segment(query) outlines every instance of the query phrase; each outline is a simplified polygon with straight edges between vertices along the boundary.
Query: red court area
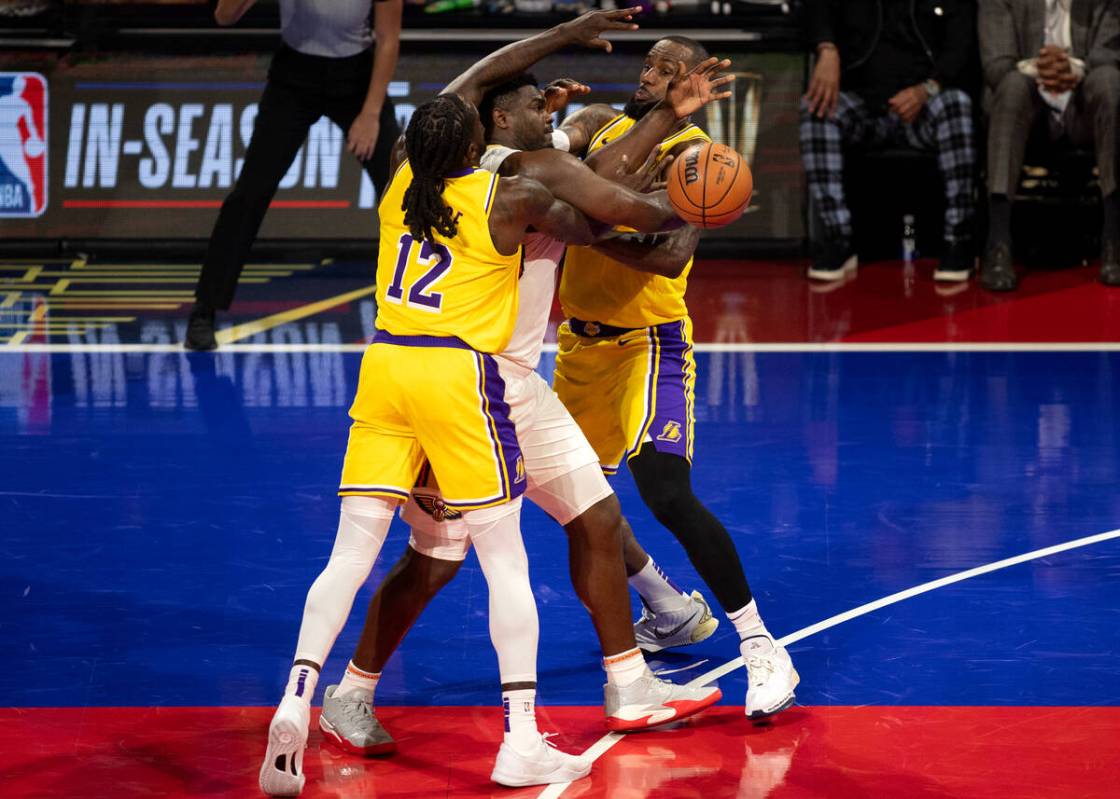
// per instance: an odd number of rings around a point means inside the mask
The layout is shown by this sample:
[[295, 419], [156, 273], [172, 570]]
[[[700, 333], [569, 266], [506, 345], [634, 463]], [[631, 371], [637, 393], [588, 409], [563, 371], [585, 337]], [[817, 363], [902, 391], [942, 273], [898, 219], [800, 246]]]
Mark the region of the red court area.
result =
[[[691, 797], [749, 799], [755, 797], [965, 797], [985, 799], [1117, 796], [1120, 708], [1010, 707], [796, 707], [770, 724], [751, 725], [732, 707], [718, 708], [673, 730], [626, 736], [595, 763], [591, 778], [569, 786], [562, 796], [628, 799]], [[4, 797], [237, 797], [258, 795], [257, 772], [271, 708], [38, 708], [0, 710], [0, 782]], [[541, 795], [542, 788], [508, 789], [489, 783], [488, 775], [501, 727], [497, 708], [387, 707], [378, 713], [399, 742], [397, 754], [372, 760], [339, 754], [314, 730], [304, 762], [308, 778], [304, 797], [497, 797], [519, 799]], [[541, 728], [565, 731], [552, 740], [571, 752], [586, 748], [603, 735], [597, 708], [540, 708]]]
[[699, 261], [691, 275], [687, 298], [698, 343], [764, 342], [769, 343], [841, 342], [866, 344], [933, 343], [961, 343], [1112, 342], [1120, 340], [1120, 291], [1098, 283], [1098, 264], [1059, 270], [1026, 271], [1019, 290], [1001, 295], [984, 290], [975, 279], [966, 283], [936, 283], [931, 279], [935, 261], [926, 258], [908, 266], [894, 260], [863, 264], [846, 279], [830, 283], [809, 282], [790, 262], [710, 260]]

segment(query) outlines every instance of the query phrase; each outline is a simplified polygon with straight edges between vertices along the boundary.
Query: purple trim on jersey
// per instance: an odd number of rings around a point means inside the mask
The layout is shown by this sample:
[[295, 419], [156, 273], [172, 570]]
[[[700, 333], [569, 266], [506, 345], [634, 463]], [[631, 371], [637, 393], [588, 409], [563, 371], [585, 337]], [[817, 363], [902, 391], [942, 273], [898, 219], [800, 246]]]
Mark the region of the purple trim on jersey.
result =
[[[510, 409], [504, 398], [506, 384], [500, 374], [498, 364], [492, 356], [479, 354], [482, 376], [481, 390], [489, 408], [489, 418], [492, 423], [491, 438], [494, 444], [495, 456], [505, 464], [507, 483], [502, 489], [509, 500], [523, 494], [527, 483], [524, 473], [522, 453], [517, 439], [515, 427], [510, 417]], [[518, 478], [518, 464], [522, 463], [520, 481]], [[495, 430], [498, 438], [494, 439]]]
[[371, 343], [382, 343], [402, 346], [425, 347], [437, 347], [461, 349], [473, 349], [461, 339], [451, 336], [405, 335], [395, 335], [382, 330], [376, 330]]
[[466, 169], [457, 170], [449, 173], [444, 176], [444, 179], [464, 177], [472, 174], [476, 171], [475, 168], [464, 168]]
[[660, 345], [657, 373], [655, 415], [647, 431], [656, 451], [677, 455], [691, 461], [691, 450], [689, 414], [689, 400], [687, 384], [687, 363], [684, 355], [692, 348], [685, 336], [685, 321], [681, 320], [654, 326], [653, 332]]

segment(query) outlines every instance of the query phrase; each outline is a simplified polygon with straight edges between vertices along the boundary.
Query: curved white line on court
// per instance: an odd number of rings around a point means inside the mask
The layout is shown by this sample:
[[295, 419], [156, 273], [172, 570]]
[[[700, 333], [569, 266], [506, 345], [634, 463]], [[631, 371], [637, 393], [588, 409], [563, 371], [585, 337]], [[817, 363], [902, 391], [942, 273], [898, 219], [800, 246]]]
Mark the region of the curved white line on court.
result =
[[[910, 343], [816, 342], [801, 343], [747, 342], [724, 343], [699, 343], [694, 345], [697, 352], [722, 353], [837, 353], [860, 352], [877, 353], [896, 352], [1120, 352], [1120, 342], [914, 342]], [[43, 343], [0, 345], [0, 353], [187, 353], [180, 343], [141, 344]], [[216, 352], [247, 353], [334, 353], [364, 352], [368, 345], [363, 343], [300, 344], [258, 343], [225, 344]], [[556, 353], [558, 344], [554, 343], [545, 343], [543, 352]]]
[[[1005, 568], [1070, 550], [1114, 539], [1120, 538], [1120, 528], [1036, 550], [957, 573], [909, 588], [825, 619], [779, 639], [779, 643], [787, 646], [817, 633], [885, 607], [927, 592]], [[690, 681], [689, 686], [704, 685], [743, 667], [743, 658], [739, 657]], [[605, 735], [582, 754], [595, 761], [626, 736], [614, 732]], [[566, 782], [548, 786], [538, 795], [538, 799], [554, 799], [561, 796], [572, 783]]]

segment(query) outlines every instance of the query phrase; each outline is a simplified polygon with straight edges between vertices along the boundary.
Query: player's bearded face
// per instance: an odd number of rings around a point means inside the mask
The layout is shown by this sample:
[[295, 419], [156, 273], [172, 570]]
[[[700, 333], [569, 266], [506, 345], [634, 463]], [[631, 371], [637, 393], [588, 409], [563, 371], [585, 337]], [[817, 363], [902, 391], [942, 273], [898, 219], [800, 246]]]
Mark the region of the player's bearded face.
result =
[[639, 80], [639, 87], [627, 102], [624, 108], [624, 113], [633, 118], [640, 119], [665, 97], [669, 84], [690, 57], [687, 50], [675, 42], [661, 41], [654, 45], [646, 57]]

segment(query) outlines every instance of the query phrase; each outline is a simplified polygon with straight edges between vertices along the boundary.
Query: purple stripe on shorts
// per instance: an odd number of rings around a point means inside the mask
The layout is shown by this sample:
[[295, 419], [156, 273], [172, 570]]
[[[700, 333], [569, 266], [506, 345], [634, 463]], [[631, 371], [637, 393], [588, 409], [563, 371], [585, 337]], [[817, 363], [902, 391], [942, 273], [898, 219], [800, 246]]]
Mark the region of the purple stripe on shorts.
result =
[[502, 489], [508, 492], [508, 498], [513, 499], [523, 494], [527, 483], [524, 470], [524, 463], [514, 424], [510, 416], [510, 409], [504, 398], [505, 384], [496, 361], [491, 355], [479, 354], [482, 368], [484, 393], [489, 410], [489, 418], [493, 425], [491, 432], [492, 439], [496, 430], [497, 438], [494, 442], [495, 455], [504, 463], [509, 483]]
[[395, 335], [379, 329], [373, 336], [372, 343], [383, 343], [403, 346], [426, 347], [441, 347], [461, 349], [472, 349], [465, 341], [453, 336], [407, 335]]
[[677, 455], [686, 459], [690, 458], [690, 442], [689, 405], [687, 391], [686, 354], [690, 346], [684, 335], [684, 320], [656, 325], [654, 332], [660, 344], [658, 376], [656, 388], [656, 409], [653, 421], [649, 428], [649, 434], [657, 451]]

